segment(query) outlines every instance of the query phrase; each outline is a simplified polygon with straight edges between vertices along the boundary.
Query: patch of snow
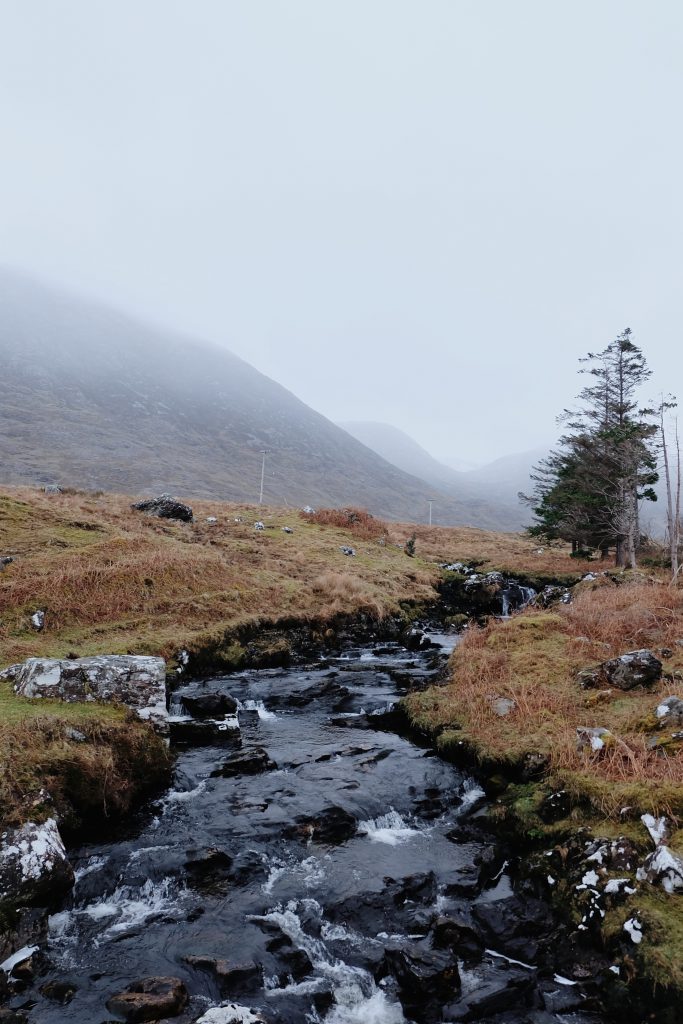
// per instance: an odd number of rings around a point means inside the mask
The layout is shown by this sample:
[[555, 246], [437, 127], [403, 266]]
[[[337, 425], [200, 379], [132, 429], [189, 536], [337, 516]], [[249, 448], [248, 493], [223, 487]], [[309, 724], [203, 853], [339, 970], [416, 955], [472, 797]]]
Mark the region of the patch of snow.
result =
[[0, 965], [0, 969], [9, 975], [14, 967], [26, 960], [40, 948], [36, 945], [32, 946], [26, 946], [16, 952], [9, 957]]
[[623, 926], [623, 930], [629, 935], [634, 944], [639, 944], [642, 940], [642, 924], [634, 917], [626, 921]]

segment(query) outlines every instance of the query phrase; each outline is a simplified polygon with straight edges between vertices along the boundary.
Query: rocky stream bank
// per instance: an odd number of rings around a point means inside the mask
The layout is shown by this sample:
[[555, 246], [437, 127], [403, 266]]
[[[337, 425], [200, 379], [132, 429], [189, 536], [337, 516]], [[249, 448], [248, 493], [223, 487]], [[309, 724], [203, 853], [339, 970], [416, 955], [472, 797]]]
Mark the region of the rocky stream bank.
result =
[[[373, 637], [369, 621], [336, 633], [334, 649], [307, 633], [308, 664], [273, 665], [195, 679], [190, 658], [171, 679], [168, 713], [156, 726], [168, 732], [176, 757], [172, 786], [118, 829], [118, 836], [84, 835], [66, 852], [52, 819], [3, 836], [0, 878], [6, 905], [13, 886], [14, 915], [23, 901], [24, 931], [4, 935], [15, 946], [2, 965], [0, 1021], [46, 1024], [170, 1019], [184, 1023], [325, 1021], [329, 1024], [472, 1021], [500, 1024], [600, 1024], [607, 1021], [676, 1020], [645, 988], [634, 991], [593, 928], [581, 930], [550, 889], [584, 884], [588, 906], [595, 879], [574, 882], [583, 860], [619, 869], [628, 850], [577, 834], [574, 849], [540, 849], [516, 816], [509, 786], [534, 785], [539, 773], [497, 782], [468, 755], [435, 756], [431, 738], [415, 730], [400, 702], [410, 693], [444, 682], [448, 656], [457, 638], [452, 620], [458, 606], [447, 600], [441, 612], [451, 624], [387, 625]], [[489, 594], [489, 613], [506, 613], [529, 597], [491, 578], [469, 584]], [[286, 662], [296, 653], [290, 640]]]

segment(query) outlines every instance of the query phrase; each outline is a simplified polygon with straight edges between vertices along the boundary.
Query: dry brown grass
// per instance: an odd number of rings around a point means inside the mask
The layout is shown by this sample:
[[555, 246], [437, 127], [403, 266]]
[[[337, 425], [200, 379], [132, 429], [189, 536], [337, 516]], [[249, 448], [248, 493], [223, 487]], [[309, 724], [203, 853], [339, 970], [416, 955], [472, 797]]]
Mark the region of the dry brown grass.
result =
[[537, 574], [550, 576], [581, 575], [596, 568], [596, 563], [573, 559], [568, 546], [561, 544], [544, 546], [521, 533], [500, 533], [468, 527], [446, 527], [388, 523], [390, 541], [402, 547], [412, 534], [416, 534], [416, 552], [419, 557], [435, 562], [483, 562], [485, 568], [507, 570], [511, 573]]
[[375, 518], [366, 510], [354, 508], [331, 509], [320, 509], [313, 513], [301, 512], [301, 517], [306, 521], [320, 525], [337, 527], [349, 532], [354, 537], [365, 540], [376, 540], [380, 538], [386, 538], [388, 534], [388, 525], [383, 521]]
[[[195, 523], [185, 524], [159, 520], [130, 511], [128, 497], [77, 493], [51, 496], [25, 489], [6, 489], [0, 500], [0, 525], [4, 552], [14, 555], [17, 561], [0, 575], [0, 664], [35, 655], [141, 652], [171, 656], [181, 647], [201, 646], [206, 637], [252, 622], [293, 618], [324, 621], [339, 612], [370, 611], [378, 616], [396, 611], [401, 601], [433, 599], [436, 568], [407, 558], [402, 551], [384, 541], [384, 524], [362, 516], [353, 528], [377, 535], [365, 540], [338, 526], [302, 520], [297, 511], [203, 501], [194, 501]], [[30, 614], [38, 608], [46, 610], [46, 629], [38, 635], [30, 626]], [[343, 575], [344, 583], [324, 588], [318, 581], [327, 573]], [[344, 556], [338, 548], [349, 543], [358, 551], [355, 559]], [[266, 531], [254, 530], [256, 520], [264, 520]], [[205, 522], [214, 515], [217, 523]]]
[[[667, 808], [678, 815], [683, 814], [683, 750], [664, 756], [647, 748], [646, 721], [663, 697], [673, 693], [683, 696], [683, 649], [674, 642], [683, 637], [683, 593], [659, 582], [637, 578], [630, 582], [583, 589], [572, 604], [545, 613], [531, 609], [510, 620], [468, 630], [452, 658], [452, 682], [448, 687], [411, 698], [412, 711], [425, 726], [445, 729], [446, 743], [464, 737], [472, 741], [483, 756], [506, 762], [517, 762], [528, 752], [541, 752], [549, 758], [551, 775], [561, 777], [565, 786], [587, 795], [604, 811], [615, 814], [628, 802], [647, 810]], [[665, 663], [669, 676], [651, 692], [614, 690], [604, 699], [581, 689], [575, 674], [581, 669], [638, 647], [671, 648], [675, 654]], [[576, 728], [581, 726], [608, 728], [616, 737], [615, 746], [607, 752], [587, 755], [576, 750]], [[502, 719], [491, 704], [499, 696], [513, 698], [517, 707]], [[454, 726], [461, 730], [449, 735]]]

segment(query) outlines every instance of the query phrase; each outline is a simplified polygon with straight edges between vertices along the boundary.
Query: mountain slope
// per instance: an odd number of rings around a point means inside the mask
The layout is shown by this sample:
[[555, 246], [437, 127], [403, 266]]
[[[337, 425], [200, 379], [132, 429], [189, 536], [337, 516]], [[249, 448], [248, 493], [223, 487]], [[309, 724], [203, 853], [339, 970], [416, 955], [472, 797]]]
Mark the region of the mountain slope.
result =
[[501, 458], [487, 465], [466, 471], [460, 471], [438, 461], [408, 435], [393, 426], [383, 423], [354, 421], [342, 424], [349, 433], [400, 469], [420, 477], [437, 489], [457, 499], [469, 507], [477, 506], [487, 510], [498, 530], [520, 530], [530, 521], [530, 512], [518, 501], [518, 492], [530, 490], [529, 474], [533, 465], [548, 452], [541, 449]]
[[[44, 286], [12, 271], [0, 271], [0, 480], [10, 483], [51, 483], [132, 493], [170, 491], [191, 496], [257, 501], [259, 495], [262, 449], [267, 449], [264, 499], [272, 504], [361, 505], [384, 518], [424, 520], [430, 486], [390, 464], [225, 348], [141, 323], [114, 310]], [[435, 514], [436, 523], [493, 525], [496, 517], [479, 503], [443, 497]]]

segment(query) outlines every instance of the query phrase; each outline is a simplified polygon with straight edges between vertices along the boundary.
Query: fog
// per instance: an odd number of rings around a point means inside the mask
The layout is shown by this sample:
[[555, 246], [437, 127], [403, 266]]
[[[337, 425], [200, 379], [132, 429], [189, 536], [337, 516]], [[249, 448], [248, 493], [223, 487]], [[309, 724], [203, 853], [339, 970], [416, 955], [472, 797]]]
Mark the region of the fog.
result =
[[0, 260], [175, 328], [217, 340], [333, 420], [381, 420], [402, 428], [436, 456], [479, 462], [553, 442], [556, 416], [578, 390], [577, 359], [631, 326], [655, 373], [650, 392], [683, 390], [681, 324], [681, 131], [683, 7], [675, 2], [504, 0], [342, 0], [260, 0], [115, 0], [0, 0]]

